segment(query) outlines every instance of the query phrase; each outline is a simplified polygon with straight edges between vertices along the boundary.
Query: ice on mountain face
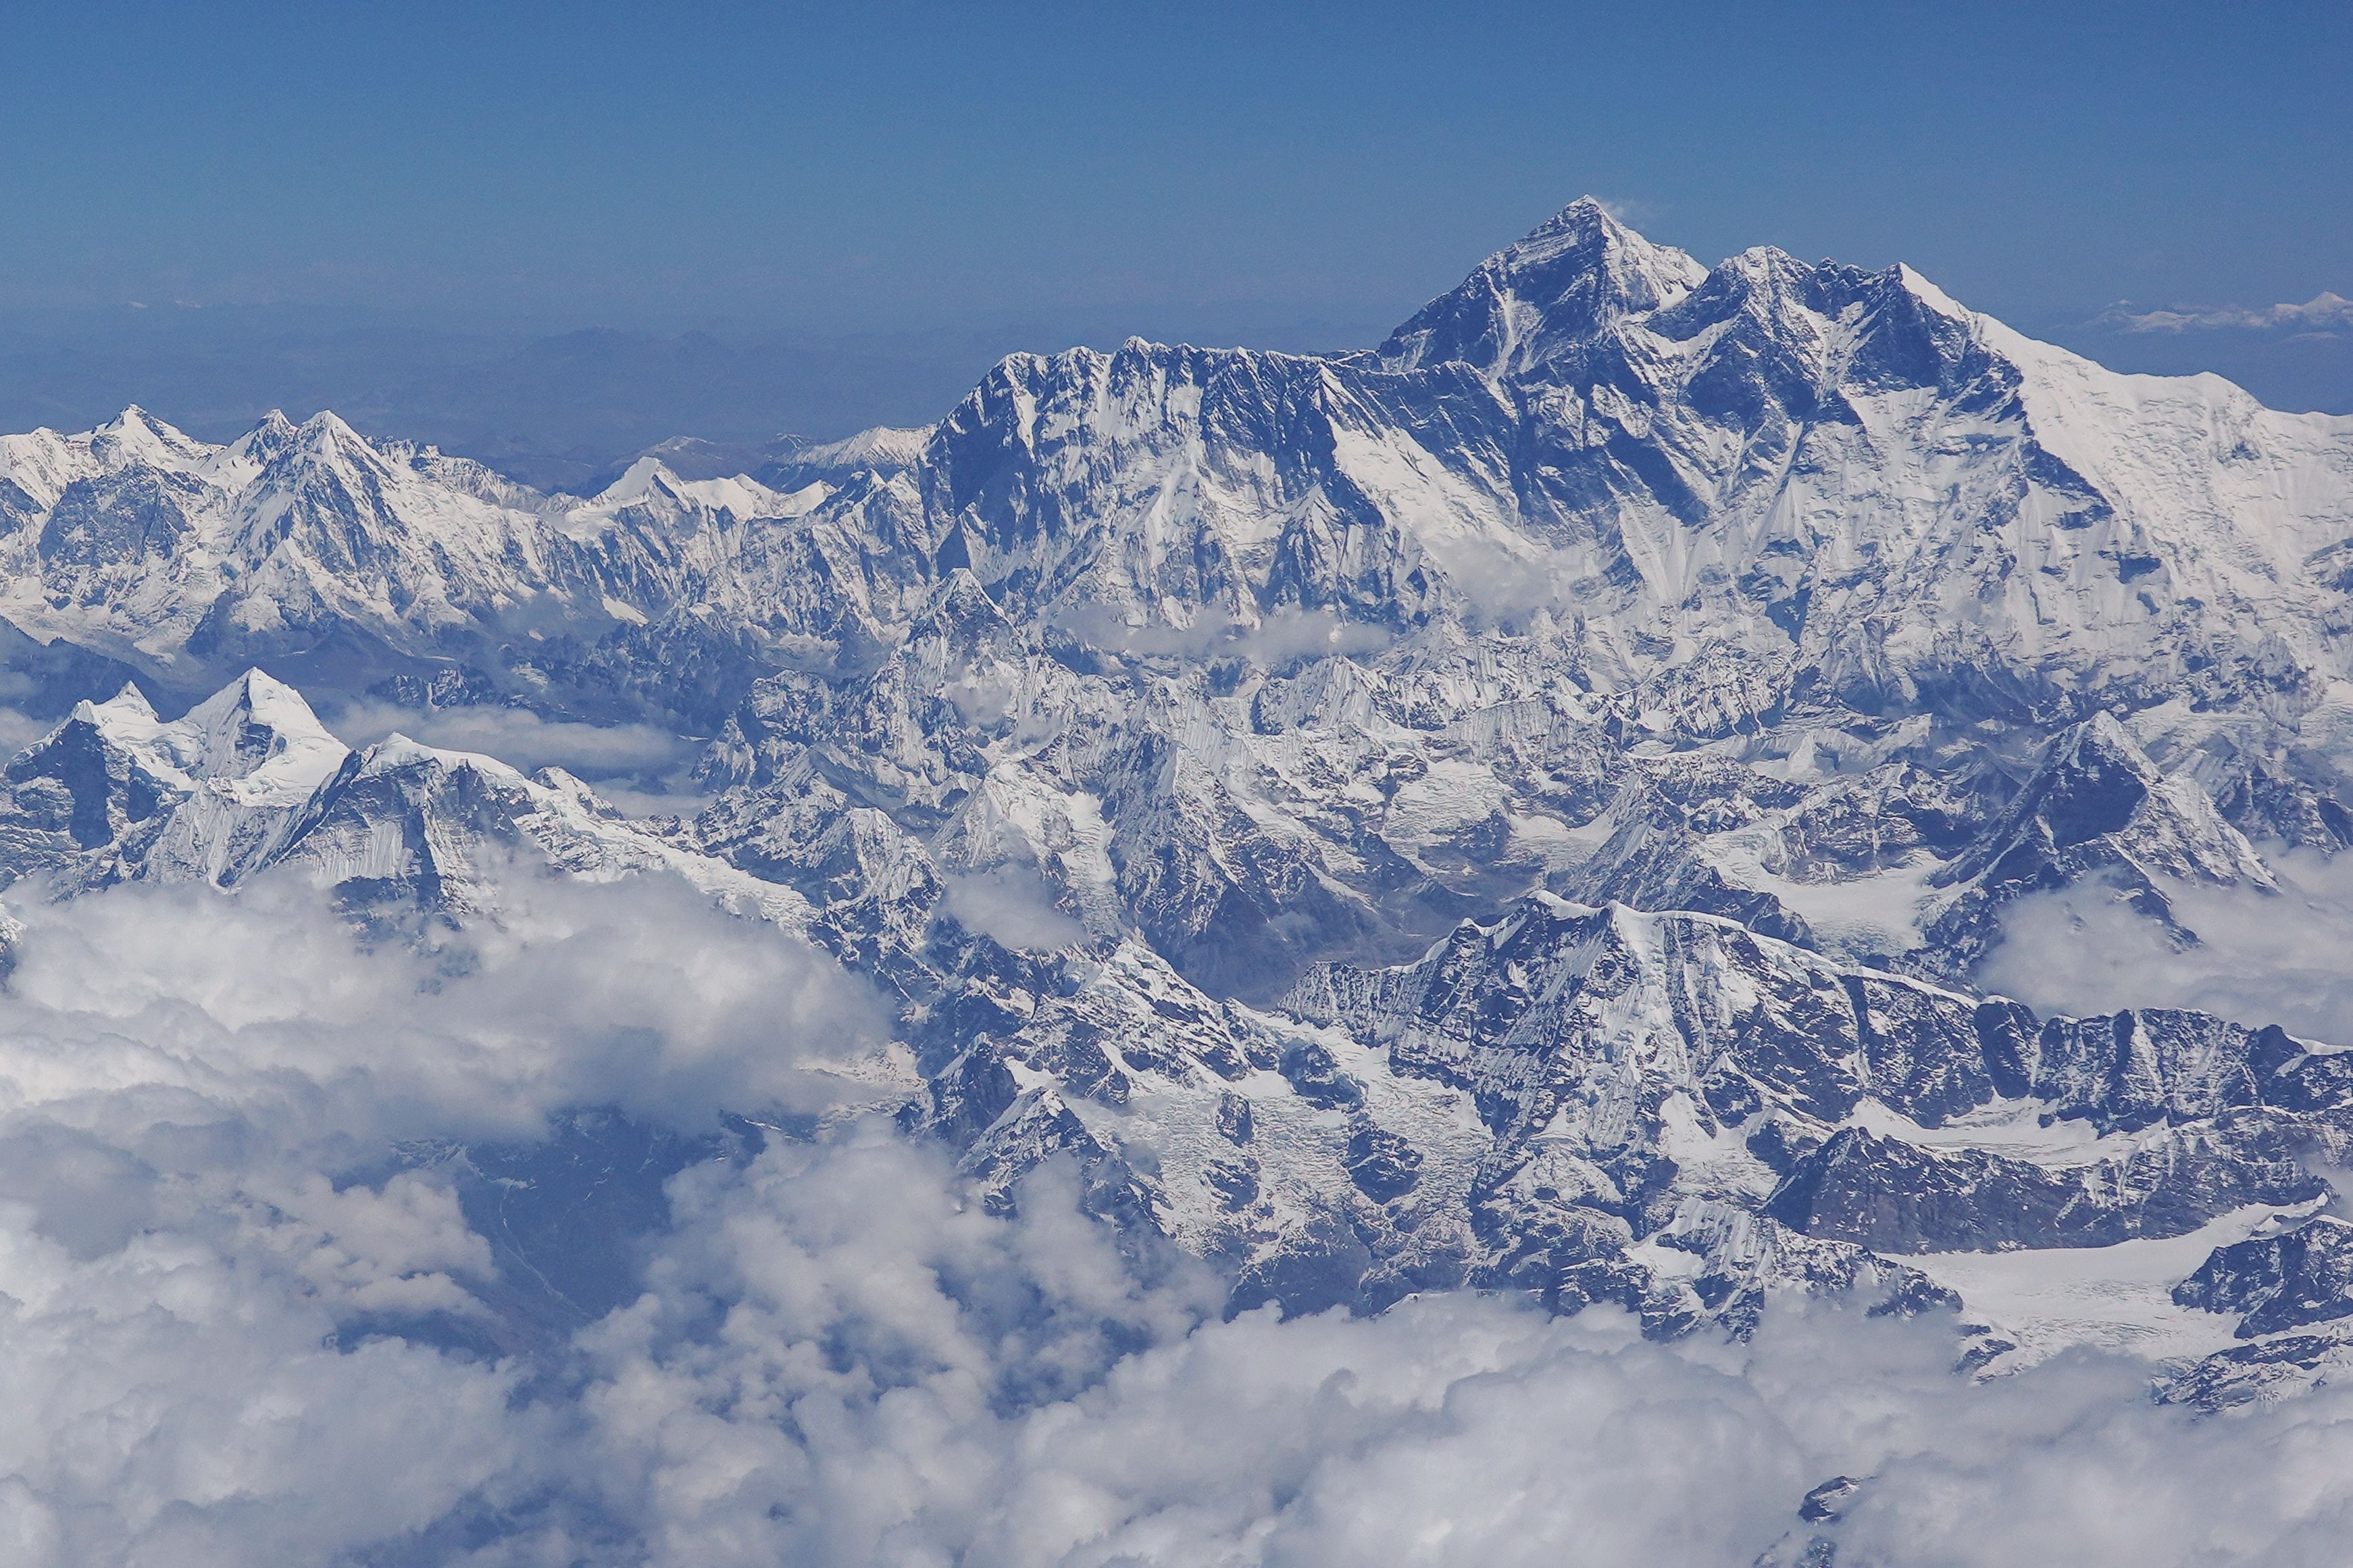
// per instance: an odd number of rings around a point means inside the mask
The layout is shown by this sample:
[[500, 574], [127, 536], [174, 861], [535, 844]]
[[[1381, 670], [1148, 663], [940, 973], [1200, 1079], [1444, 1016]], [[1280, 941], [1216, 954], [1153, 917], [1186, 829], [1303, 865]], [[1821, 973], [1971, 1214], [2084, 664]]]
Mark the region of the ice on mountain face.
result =
[[2100, 886], [2179, 943], [2196, 942], [2198, 933], [2178, 921], [2162, 888], [2184, 881], [2275, 892], [2274, 874], [2237, 829], [2228, 825], [2193, 779], [2163, 776], [2112, 716], [2102, 713], [2062, 734], [2004, 816], [1930, 880], [1955, 890], [1927, 928], [1925, 966], [1961, 974], [1998, 940], [1996, 910], [2019, 898], [2089, 882]]
[[0, 809], [10, 828], [5, 870], [10, 880], [38, 871], [62, 875], [64, 889], [132, 877], [227, 882], [248, 871], [275, 849], [298, 810], [343, 763], [347, 753], [294, 690], [256, 669], [174, 722], [163, 722], [134, 686], [103, 704], [83, 703], [58, 729], [8, 764], [9, 796]]
[[2060, 733], [2015, 795], [1994, 815], [1982, 787], [1908, 761], [1813, 781], [1778, 775], [1704, 753], [1637, 762], [1629, 783], [1599, 824], [1608, 835], [1590, 856], [1551, 879], [1556, 890], [1593, 902], [1617, 899], [1648, 909], [1692, 908], [1736, 919], [1762, 932], [1938, 978], [1962, 978], [2001, 942], [2009, 906], [2063, 890], [2118, 901], [2175, 945], [2194, 945], [2199, 934], [2175, 910], [2182, 884], [2273, 893], [2274, 872], [2189, 775], [2165, 775], [2114, 719], [2104, 713]]
[[2353, 1315], [2353, 1226], [2324, 1214], [2297, 1227], [2219, 1247], [2173, 1293], [2178, 1303], [2212, 1312], [2242, 1314], [2235, 1334], [2242, 1340]]
[[174, 725], [158, 725], [153, 743], [169, 752], [193, 778], [235, 782], [242, 796], [253, 800], [283, 801], [314, 787], [340, 765], [346, 751], [323, 727], [297, 691], [257, 668], [194, 709]]
[[[687, 679], [747, 686], [762, 666], [868, 659], [940, 574], [967, 568], [1014, 614], [1181, 630], [1208, 616], [1244, 628], [1288, 605], [1394, 630], [1452, 614], [1547, 616], [1590, 683], [1627, 689], [1745, 659], [1752, 671], [1736, 703], [1715, 701], [1712, 673], [1657, 709], [1669, 729], [1708, 738], [1760, 726], [1809, 689], [1873, 707], [1984, 703], [2041, 722], [2100, 684], [2131, 704], [2169, 681], [2204, 702], [2329, 668], [2311, 617], [2336, 593], [2306, 560], [2344, 532], [2348, 447], [2342, 422], [2288, 421], [2196, 389], [2149, 388], [2020, 346], [1904, 270], [1876, 275], [1751, 251], [1712, 270], [1641, 239], [1588, 201], [1496, 257], [1395, 339], [1386, 361], [1158, 349], [1010, 359], [936, 431], [871, 433], [803, 457], [825, 468], [782, 497], [756, 479], [660, 479], [649, 458], [598, 500], [568, 510], [419, 452], [391, 461], [340, 425], [269, 423], [230, 448], [199, 450], [182, 437], [24, 437], [26, 515], [47, 522], [69, 469], [154, 494], [160, 474], [203, 487], [170, 505], [103, 498], [59, 539], [138, 541], [168, 569], [57, 576], [18, 617], [182, 664], [313, 647], [341, 624], [408, 655], [507, 636], [520, 616], [559, 647], [499, 654], [575, 702], [659, 646]], [[263, 474], [292, 464], [310, 476], [317, 509]], [[662, 700], [640, 670], [622, 682], [632, 701]], [[2224, 616], [2264, 635], [2199, 639]], [[662, 513], [640, 528], [613, 525], [630, 505]], [[455, 548], [487, 529], [495, 557]]]

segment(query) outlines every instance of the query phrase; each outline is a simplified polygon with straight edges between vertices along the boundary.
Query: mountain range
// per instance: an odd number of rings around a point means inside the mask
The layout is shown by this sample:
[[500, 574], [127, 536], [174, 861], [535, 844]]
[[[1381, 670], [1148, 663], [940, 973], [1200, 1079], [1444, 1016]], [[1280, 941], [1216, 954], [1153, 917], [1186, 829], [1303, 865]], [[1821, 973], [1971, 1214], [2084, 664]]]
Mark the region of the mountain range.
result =
[[[2186, 952], [2211, 893], [2293, 918], [2284, 867], [2353, 843], [2353, 418], [2272, 412], [2224, 380], [2118, 375], [1961, 307], [1921, 277], [1751, 250], [1708, 268], [1580, 200], [1366, 351], [1323, 356], [1149, 344], [1007, 358], [934, 426], [754, 454], [666, 443], [589, 499], [540, 493], [432, 447], [366, 441], [330, 413], [209, 446], [134, 407], [92, 432], [0, 437], [0, 602], [16, 702], [55, 726], [6, 766], [0, 868], [28, 899], [149, 879], [236, 889], [276, 868], [332, 887], [354, 922], [499, 920], [497, 868], [517, 859], [593, 879], [664, 872], [823, 947], [887, 999], [895, 1037], [855, 1069], [910, 1136], [944, 1141], [993, 1205], [1050, 1157], [1076, 1161], [1092, 1213], [1174, 1240], [1227, 1271], [1234, 1303], [1367, 1309], [1458, 1285], [1529, 1292], [1559, 1311], [1614, 1301], [1659, 1336], [1752, 1328], [1774, 1291], [1867, 1292], [1873, 1311], [1950, 1315], [1960, 1363], [1989, 1376], [2088, 1341], [2150, 1356], [2163, 1396], [2218, 1407], [2283, 1396], [2353, 1364], [2353, 1280], [2326, 1172], [2353, 1139], [2353, 1045], [2174, 1007], [2057, 1016], [1988, 992], [1980, 974], [2025, 900], [2087, 898]], [[659, 727], [695, 753], [693, 810], [631, 816], [579, 777], [393, 737], [347, 747], [312, 705]]]

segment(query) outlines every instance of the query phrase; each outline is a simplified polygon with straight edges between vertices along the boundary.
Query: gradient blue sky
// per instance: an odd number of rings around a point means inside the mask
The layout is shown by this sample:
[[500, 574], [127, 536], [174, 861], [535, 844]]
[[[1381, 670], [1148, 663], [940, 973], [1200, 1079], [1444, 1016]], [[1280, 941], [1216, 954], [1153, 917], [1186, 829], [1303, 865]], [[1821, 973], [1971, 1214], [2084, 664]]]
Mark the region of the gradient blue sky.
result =
[[2353, 5], [1564, 5], [907, 4], [837, 7], [612, 5], [98, 4], [7, 6], [0, 140], [0, 429], [87, 427], [135, 400], [214, 439], [235, 435], [266, 409], [334, 407], [371, 432], [438, 441], [540, 484], [588, 484], [650, 443], [683, 432], [733, 443], [935, 419], [1001, 354], [1127, 336], [1310, 351], [1365, 345], [1574, 196], [1599, 194], [1647, 232], [1712, 261], [1757, 242], [1875, 267], [1906, 259], [1970, 304], [2127, 370], [2223, 372], [2277, 406], [2353, 412], [2353, 317], [2331, 328], [2126, 331], [2105, 307], [2266, 306], [2353, 291]]
[[1388, 323], [1579, 192], [1621, 202], [1646, 230], [1711, 260], [1754, 242], [1875, 265], [1905, 258], [1975, 305], [2026, 320], [2113, 301], [2273, 303], [2353, 285], [2353, 5], [891, 5], [834, 8], [630, 5], [14, 5], [0, 159], [0, 307], [295, 301], [655, 323], [712, 316], [837, 330], [938, 325], [990, 314], [1134, 313], [1141, 329], [1204, 311]]

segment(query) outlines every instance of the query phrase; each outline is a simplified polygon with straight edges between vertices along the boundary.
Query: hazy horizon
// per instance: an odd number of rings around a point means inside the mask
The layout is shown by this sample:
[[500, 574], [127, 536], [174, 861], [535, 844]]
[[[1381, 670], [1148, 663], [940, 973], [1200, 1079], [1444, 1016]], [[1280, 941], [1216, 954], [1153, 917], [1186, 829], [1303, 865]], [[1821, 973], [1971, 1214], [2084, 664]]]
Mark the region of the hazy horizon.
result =
[[[875, 426], [926, 425], [944, 416], [1003, 354], [1115, 345], [1127, 337], [1309, 353], [1371, 347], [1403, 318], [1321, 318], [1253, 308], [1139, 310], [1132, 325], [1107, 310], [835, 334], [743, 321], [617, 321], [340, 306], [251, 305], [0, 311], [0, 431], [91, 428], [133, 403], [204, 439], [228, 440], [274, 407], [298, 417], [329, 407], [369, 435], [430, 442], [542, 488], [573, 489], [594, 483], [644, 449], [681, 436], [729, 446], [754, 446], [786, 435], [828, 441]], [[2123, 371], [2165, 374], [2221, 374], [2281, 410], [2353, 414], [2353, 315], [2327, 331], [2234, 324], [2151, 330], [2109, 312], [2080, 310], [2009, 323]]]
[[1885, 8], [1783, 17], [1689, 8], [1454, 7], [1442, 26], [1412, 6], [1191, 7], [1180, 16], [1050, 4], [1001, 13], [917, 5], [858, 16], [750, 7], [406, 7], [322, 13], [266, 5], [224, 17], [124, 3], [19, 18], [16, 42], [42, 64], [0, 104], [0, 197], [15, 222], [0, 267], [0, 427], [85, 425], [132, 401], [212, 435], [273, 405], [332, 405], [364, 428], [435, 440], [561, 481], [668, 437], [827, 436], [937, 417], [999, 353], [1144, 337], [1291, 349], [1362, 346], [1568, 200], [1590, 192], [1708, 264], [1754, 244], [1874, 268], [1906, 261], [1971, 306], [2126, 370], [2217, 370], [2281, 408], [2353, 411], [2353, 321], [2284, 308], [2353, 291], [2353, 167], [2341, 154], [2353, 65], [2353, 16], [2316, 5], [2234, 14], [2227, 29], [2186, 5], [2098, 10]]

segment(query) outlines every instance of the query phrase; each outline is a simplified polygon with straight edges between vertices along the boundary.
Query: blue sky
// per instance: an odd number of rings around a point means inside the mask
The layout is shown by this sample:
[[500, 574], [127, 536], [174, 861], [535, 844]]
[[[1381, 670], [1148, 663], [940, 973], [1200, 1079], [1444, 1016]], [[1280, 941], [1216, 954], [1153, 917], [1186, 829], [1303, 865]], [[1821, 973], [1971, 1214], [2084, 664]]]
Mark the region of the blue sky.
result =
[[1061, 5], [778, 7], [418, 5], [16, 7], [0, 195], [14, 216], [0, 263], [0, 304], [300, 300], [614, 316], [712, 313], [785, 321], [928, 324], [984, 312], [1248, 304], [1292, 313], [1391, 319], [1569, 198], [1593, 190], [1706, 260], [1757, 241], [1873, 264], [1906, 258], [1982, 307], [2021, 315], [2137, 300], [2274, 302], [2353, 285], [2353, 9], [2341, 5], [1698, 6]]
[[[2353, 6], [2189, 5], [878, 5], [836, 8], [560, 5], [12, 6], [9, 88], [0, 98], [0, 313], [16, 321], [145, 306], [422, 313], [438, 323], [849, 334], [983, 330], [991, 352], [1126, 333], [1312, 348], [1367, 341], [1571, 197], [1591, 191], [1707, 262], [1757, 242], [1874, 266], [1907, 259], [1968, 302], [2056, 336], [2112, 302], [2266, 306], [2353, 286]], [[2208, 335], [2199, 343], [2128, 342], [2116, 352], [2221, 362], [2248, 347]], [[2353, 401], [2353, 358], [2305, 345], [2318, 375]]]

